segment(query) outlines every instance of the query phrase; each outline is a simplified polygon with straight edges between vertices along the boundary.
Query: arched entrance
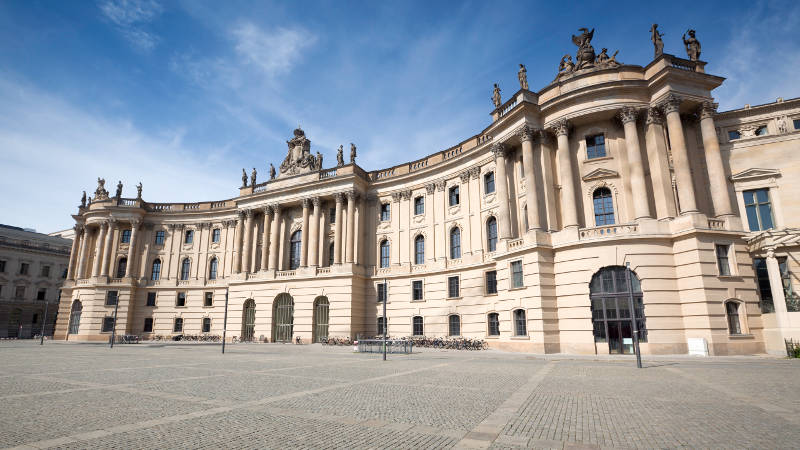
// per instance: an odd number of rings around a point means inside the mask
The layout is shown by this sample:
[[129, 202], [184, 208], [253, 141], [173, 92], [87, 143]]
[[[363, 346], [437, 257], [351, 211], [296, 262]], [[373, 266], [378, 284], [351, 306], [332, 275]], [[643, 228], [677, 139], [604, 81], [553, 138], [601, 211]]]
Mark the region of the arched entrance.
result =
[[247, 299], [243, 306], [243, 313], [241, 337], [241, 341], [252, 341], [254, 337], [255, 319], [255, 303], [253, 299]]
[[320, 342], [328, 337], [329, 323], [329, 301], [327, 297], [321, 296], [316, 298], [314, 303], [313, 320], [313, 337], [312, 335], [313, 342]]
[[280, 293], [275, 299], [273, 303], [273, 342], [291, 342], [293, 333], [293, 298], [287, 293]]
[[71, 307], [68, 329], [68, 334], [78, 334], [80, 323], [82, 308], [82, 302], [75, 299]]
[[[596, 342], [608, 342], [609, 353], [633, 353], [633, 338], [630, 305], [630, 292], [632, 291], [633, 301], [640, 342], [646, 342], [647, 336], [642, 293], [639, 279], [633, 271], [621, 266], [610, 266], [600, 269], [592, 278], [590, 285], [590, 295], [594, 337]], [[630, 283], [627, 279], [626, 271], [630, 272]]]

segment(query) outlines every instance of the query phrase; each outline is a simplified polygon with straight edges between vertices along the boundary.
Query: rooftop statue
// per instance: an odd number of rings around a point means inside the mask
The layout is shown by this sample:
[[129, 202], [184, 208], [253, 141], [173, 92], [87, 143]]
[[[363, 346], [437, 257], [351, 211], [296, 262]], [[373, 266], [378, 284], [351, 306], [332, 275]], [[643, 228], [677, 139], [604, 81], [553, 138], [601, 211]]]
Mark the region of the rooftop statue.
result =
[[500, 89], [497, 83], [495, 83], [492, 98], [493, 103], [495, 107], [496, 108], [500, 107], [502, 103], [501, 98]]
[[83, 191], [81, 199], [81, 204], [79, 205], [83, 208], [84, 207], [86, 207], [87, 199], [86, 191]]
[[351, 143], [350, 146], [350, 163], [354, 165], [355, 161], [357, 154], [356, 148], [355, 144]]
[[337, 152], [337, 167], [340, 167], [344, 166], [343, 149], [343, 145], [340, 145]]
[[108, 191], [104, 188], [105, 180], [102, 178], [98, 178], [98, 185], [96, 190], [94, 199], [95, 201], [99, 200], [103, 200], [108, 198]]
[[610, 58], [607, 54], [607, 48], [602, 48], [601, 53], [597, 56], [596, 61], [596, 65], [601, 68], [616, 67], [620, 65], [616, 60], [616, 56], [619, 51], [617, 50]]
[[123, 187], [121, 180], [117, 182], [119, 183], [118, 184], [116, 190], [115, 196], [117, 199], [121, 198]]
[[139, 182], [136, 187], [137, 191], [137, 199], [140, 200], [142, 199], [142, 189], [143, 187], [141, 182]]
[[255, 187], [256, 185], [257, 176], [257, 172], [255, 168], [253, 168], [251, 173], [250, 182], [251, 187]]
[[590, 31], [586, 28], [580, 28], [581, 34], [577, 36], [573, 35], [572, 38], [572, 42], [579, 47], [576, 57], [576, 70], [592, 67], [594, 65], [595, 57], [595, 53], [593, 48], [591, 45], [591, 41], [593, 37], [594, 29]]
[[691, 61], [698, 61], [701, 53], [701, 47], [700, 42], [696, 39], [695, 30], [689, 29], [688, 31], [689, 37], [688, 41], [686, 38], [686, 34], [683, 35], [683, 42], [686, 48], [687, 54]]
[[322, 154], [318, 151], [316, 152], [317, 164], [318, 170], [322, 170], [323, 158]]
[[654, 46], [654, 59], [658, 57], [663, 54], [663, 48], [664, 46], [662, 38], [665, 35], [657, 31], [658, 24], [654, 23], [651, 27], [651, 40]]
[[274, 180], [276, 176], [276, 170], [273, 164], [271, 162], [270, 164], [270, 170], [269, 172], [270, 176], [270, 180]]
[[240, 187], [244, 188], [247, 187], [247, 176], [246, 171], [243, 167], [242, 169], [242, 186]]
[[528, 90], [529, 88], [527, 80], [527, 73], [526, 68], [523, 64], [519, 64], [520, 68], [518, 72], [518, 77], [520, 84], [521, 89]]
[[573, 72], [575, 66], [572, 60], [572, 55], [564, 55], [561, 60], [559, 67], [559, 74], [568, 74]]
[[280, 175], [293, 175], [314, 170], [318, 168], [318, 163], [316, 159], [310, 152], [311, 141], [305, 135], [304, 131], [298, 127], [294, 132], [294, 137], [287, 142], [288, 150], [288, 154], [280, 166]]

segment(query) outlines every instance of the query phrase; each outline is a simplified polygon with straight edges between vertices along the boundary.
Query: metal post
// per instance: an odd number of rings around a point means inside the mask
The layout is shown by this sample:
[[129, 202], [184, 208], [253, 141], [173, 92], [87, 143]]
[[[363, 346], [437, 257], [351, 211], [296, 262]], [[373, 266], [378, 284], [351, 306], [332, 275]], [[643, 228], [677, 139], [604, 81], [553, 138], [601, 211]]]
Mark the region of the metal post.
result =
[[629, 306], [631, 314], [634, 349], [638, 368], [642, 368], [639, 344], [638, 329], [636, 318], [636, 310], [633, 298], [633, 294], [630, 265], [630, 262], [626, 262], [626, 281], [629, 293]]
[[388, 285], [386, 279], [384, 279], [384, 291], [385, 293], [383, 301], [383, 316], [384, 320], [383, 347], [383, 360], [386, 361], [387, 354], [387, 350], [386, 346], [387, 342], [388, 324], [386, 309], [386, 304], [388, 300]]
[[46, 299], [45, 301], [45, 305], [44, 316], [42, 321], [42, 325], [40, 333], [40, 345], [43, 345], [44, 337], [45, 330], [47, 317], [48, 309], [49, 304], [48, 303]]
[[228, 288], [226, 287], [225, 303], [224, 320], [223, 330], [222, 345], [222, 354], [226, 353], [225, 352], [225, 348], [226, 334], [227, 327], [228, 305]]
[[117, 317], [119, 301], [119, 293], [117, 293], [116, 302], [115, 301], [114, 320], [114, 324], [113, 322], [111, 341], [110, 348], [113, 348], [115, 339], [115, 334], [117, 323]]

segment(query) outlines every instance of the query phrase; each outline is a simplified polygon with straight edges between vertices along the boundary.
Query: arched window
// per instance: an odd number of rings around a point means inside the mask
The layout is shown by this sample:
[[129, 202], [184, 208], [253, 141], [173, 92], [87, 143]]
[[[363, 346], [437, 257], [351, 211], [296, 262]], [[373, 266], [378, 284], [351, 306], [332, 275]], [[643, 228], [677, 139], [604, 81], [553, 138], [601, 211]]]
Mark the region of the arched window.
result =
[[741, 329], [739, 317], [739, 303], [734, 301], [727, 301], [725, 304], [726, 313], [729, 330], [730, 335], [737, 335], [742, 334]]
[[387, 239], [383, 239], [380, 244], [380, 267], [385, 268], [389, 267], [390, 263], [390, 245]]
[[329, 266], [333, 266], [334, 262], [334, 255], [335, 251], [334, 248], [334, 244], [332, 241], [329, 245], [328, 258], [328, 264]]
[[180, 279], [183, 280], [188, 280], [190, 272], [191, 262], [189, 258], [184, 258], [182, 262]]
[[152, 264], [151, 276], [151, 280], [156, 281], [160, 279], [161, 263], [160, 259], [155, 259]]
[[119, 260], [117, 270], [116, 277], [118, 278], [122, 278], [126, 276], [127, 258], [124, 258], [124, 257]]
[[413, 336], [424, 336], [424, 324], [422, 316], [414, 316], [412, 320], [412, 332]]
[[499, 313], [489, 313], [488, 316], [488, 336], [500, 336], [499, 325]]
[[456, 314], [448, 316], [449, 330], [449, 336], [460, 336], [461, 333], [460, 328], [460, 317]]
[[526, 314], [523, 309], [518, 309], [513, 312], [515, 336], [527, 336], [527, 331]]
[[631, 292], [633, 299], [633, 305], [640, 342], [647, 342], [647, 334], [642, 292], [640, 282], [635, 273], [622, 266], [611, 266], [603, 268], [593, 275], [590, 285], [590, 302], [595, 342], [608, 342], [609, 353], [633, 353], [633, 339], [631, 316]]
[[77, 334], [79, 330], [82, 308], [82, 303], [78, 300], [74, 300], [71, 308], [70, 315], [68, 330], [68, 334]]
[[486, 221], [487, 248], [488, 252], [492, 252], [496, 251], [497, 239], [497, 223], [495, 217], [491, 217]]
[[608, 188], [602, 187], [595, 190], [593, 194], [593, 200], [595, 220], [596, 226], [610, 225], [615, 223], [613, 203], [611, 192]]
[[212, 259], [209, 265], [209, 279], [212, 280], [216, 280], [217, 278], [218, 266], [218, 262], [217, 258], [212, 258]]
[[424, 264], [425, 242], [424, 236], [418, 235], [415, 239], [414, 246], [415, 244], [415, 264]]
[[302, 242], [302, 230], [297, 230], [291, 235], [290, 242], [290, 253], [289, 270], [294, 270], [300, 266], [301, 240]]
[[460, 228], [456, 227], [453, 227], [450, 232], [450, 259], [461, 259], [460, 233]]

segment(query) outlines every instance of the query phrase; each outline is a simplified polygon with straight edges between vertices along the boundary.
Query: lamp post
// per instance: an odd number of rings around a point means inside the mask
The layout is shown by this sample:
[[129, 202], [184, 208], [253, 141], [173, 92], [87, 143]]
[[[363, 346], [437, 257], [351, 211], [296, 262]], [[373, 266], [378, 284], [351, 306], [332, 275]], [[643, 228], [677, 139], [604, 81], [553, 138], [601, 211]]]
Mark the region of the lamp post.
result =
[[114, 318], [113, 322], [111, 339], [110, 348], [113, 348], [115, 339], [115, 334], [117, 322], [117, 317], [119, 301], [119, 296], [117, 293], [116, 302], [115, 300]]
[[636, 318], [636, 311], [633, 296], [633, 291], [630, 266], [630, 262], [626, 262], [626, 280], [629, 297], [629, 307], [631, 314], [632, 329], [634, 349], [638, 368], [642, 368], [640, 352], [639, 346], [638, 329]]
[[229, 292], [227, 286], [226, 288], [225, 300], [224, 323], [223, 327], [222, 348], [222, 354], [226, 353], [225, 352], [225, 348], [226, 334], [227, 326], [228, 306]]
[[386, 361], [387, 355], [387, 350], [386, 346], [387, 344], [388, 322], [386, 314], [386, 306], [388, 299], [388, 284], [386, 279], [384, 277], [384, 288], [383, 311], [384, 326], [383, 341], [383, 361]]

